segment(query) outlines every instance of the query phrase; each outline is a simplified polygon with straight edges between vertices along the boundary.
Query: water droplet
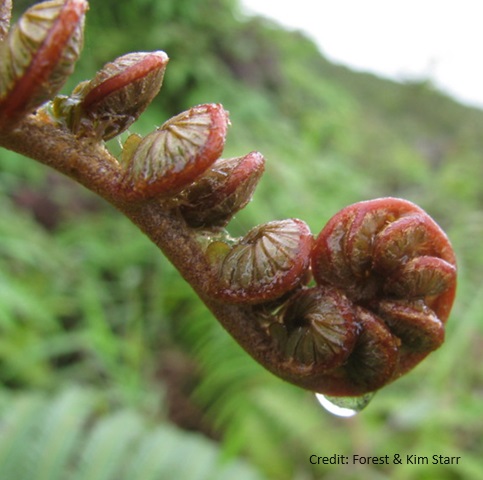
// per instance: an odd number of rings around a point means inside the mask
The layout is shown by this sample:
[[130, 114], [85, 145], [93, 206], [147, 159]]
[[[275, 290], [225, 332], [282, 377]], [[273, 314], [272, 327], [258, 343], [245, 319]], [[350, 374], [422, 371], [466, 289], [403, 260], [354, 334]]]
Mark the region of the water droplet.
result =
[[376, 393], [369, 393], [361, 396], [349, 397], [341, 397], [324, 395], [317, 392], [315, 395], [320, 404], [330, 413], [337, 416], [346, 417], [350, 417], [355, 415], [365, 408], [370, 402], [375, 394]]

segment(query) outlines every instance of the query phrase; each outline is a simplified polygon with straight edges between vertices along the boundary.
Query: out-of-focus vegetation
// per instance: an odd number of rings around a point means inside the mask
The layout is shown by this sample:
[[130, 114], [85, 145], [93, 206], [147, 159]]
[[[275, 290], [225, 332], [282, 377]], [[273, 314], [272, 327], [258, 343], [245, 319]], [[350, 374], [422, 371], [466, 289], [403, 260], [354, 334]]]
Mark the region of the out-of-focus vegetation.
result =
[[[448, 232], [458, 255], [460, 274], [457, 302], [447, 328], [447, 343], [410, 374], [379, 392], [364, 412], [350, 420], [332, 417], [320, 408], [312, 395], [282, 382], [257, 365], [226, 334], [159, 251], [119, 213], [78, 186], [32, 161], [6, 151], [0, 151], [0, 474], [2, 480], [202, 479], [207, 478], [300, 480], [321, 479], [482, 479], [481, 460], [483, 453], [483, 352], [483, 246], [483, 111], [465, 107], [436, 91], [428, 81], [399, 84], [349, 70], [326, 61], [307, 38], [257, 18], [244, 18], [236, 0], [128, 0], [91, 1], [83, 57], [69, 86], [92, 75], [102, 64], [128, 51], [162, 49], [171, 57], [162, 92], [132, 130], [145, 134], [174, 114], [197, 103], [220, 102], [231, 112], [232, 125], [225, 154], [235, 156], [259, 149], [267, 158], [266, 172], [252, 202], [228, 227], [237, 236], [256, 224], [278, 218], [299, 217], [308, 222], [315, 234], [337, 210], [355, 201], [386, 195], [406, 197], [424, 207]], [[310, 465], [311, 455], [375, 455], [462, 456], [458, 465]], [[17, 11], [33, 2], [16, 1]]]

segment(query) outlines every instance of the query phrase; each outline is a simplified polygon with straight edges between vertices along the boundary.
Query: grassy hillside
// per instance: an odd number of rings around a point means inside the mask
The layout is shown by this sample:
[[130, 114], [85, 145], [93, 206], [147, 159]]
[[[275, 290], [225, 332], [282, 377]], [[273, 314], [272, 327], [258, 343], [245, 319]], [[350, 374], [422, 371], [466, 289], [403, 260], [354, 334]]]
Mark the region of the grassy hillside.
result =
[[[162, 92], [132, 130], [145, 134], [170, 116], [196, 103], [221, 102], [230, 111], [232, 123], [225, 156], [260, 150], [267, 159], [266, 172], [252, 202], [228, 227], [237, 235], [256, 224], [276, 218], [301, 217], [316, 234], [337, 210], [355, 201], [386, 195], [405, 197], [421, 205], [447, 230], [458, 255], [460, 274], [457, 301], [447, 329], [446, 344], [409, 375], [378, 393], [366, 411], [349, 421], [332, 417], [320, 409], [312, 394], [280, 382], [252, 361], [225, 333], [165, 259], [127, 220], [88, 192], [34, 162], [3, 150], [0, 156], [0, 413], [5, 419], [18, 399], [34, 412], [45, 412], [44, 395], [75, 399], [71, 385], [88, 385], [98, 406], [81, 410], [85, 423], [77, 426], [83, 446], [95, 458], [95, 423], [113, 443], [121, 427], [112, 420], [119, 413], [135, 417], [136, 441], [118, 437], [121, 446], [141, 444], [154, 429], [178, 428], [201, 433], [200, 442], [188, 443], [203, 458], [215, 450], [223, 459], [243, 455], [253, 470], [235, 463], [241, 478], [294, 479], [430, 479], [483, 478], [479, 464], [483, 451], [481, 410], [483, 319], [482, 275], [483, 195], [483, 111], [466, 107], [436, 91], [429, 82], [395, 83], [329, 63], [308, 39], [258, 18], [243, 18], [235, 0], [91, 1], [84, 55], [69, 86], [92, 75], [103, 63], [127, 51], [164, 49], [171, 58]], [[408, 465], [349, 467], [310, 465], [309, 455], [377, 455], [460, 455], [463, 459], [458, 466]], [[46, 427], [19, 421], [8, 430], [0, 428], [0, 457], [16, 434], [18, 466], [30, 458], [21, 435], [28, 427], [47, 435], [66, 435], [63, 422], [49, 432]], [[97, 477], [108, 478], [118, 460], [113, 452], [110, 467]], [[45, 480], [39, 475], [28, 480]]]

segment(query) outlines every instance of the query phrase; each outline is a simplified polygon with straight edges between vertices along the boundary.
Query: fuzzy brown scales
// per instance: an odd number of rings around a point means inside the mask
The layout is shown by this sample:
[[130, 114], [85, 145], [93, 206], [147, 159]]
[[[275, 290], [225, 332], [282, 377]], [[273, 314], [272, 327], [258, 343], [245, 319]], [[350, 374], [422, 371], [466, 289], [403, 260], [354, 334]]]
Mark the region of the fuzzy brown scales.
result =
[[[160, 89], [168, 57], [162, 52], [128, 54], [109, 63], [89, 82], [81, 83], [70, 96], [52, 98], [74, 65], [82, 39], [83, 16], [88, 4], [83, 0], [56, 0], [34, 6], [24, 15], [21, 26], [7, 32], [10, 12], [9, 2], [2, 3], [0, 29], [2, 66], [0, 73], [0, 144], [55, 168], [105, 198], [130, 219], [164, 252], [225, 328], [251, 356], [276, 375], [303, 388], [331, 395], [357, 396], [377, 390], [410, 370], [444, 341], [444, 325], [450, 313], [456, 290], [456, 264], [453, 250], [444, 232], [422, 209], [404, 199], [386, 198], [357, 203], [335, 214], [315, 240], [308, 226], [299, 219], [278, 220], [254, 227], [246, 236], [233, 239], [224, 228], [235, 214], [249, 203], [264, 169], [264, 158], [257, 151], [238, 158], [221, 159], [228, 125], [228, 114], [220, 104], [198, 105], [174, 117], [146, 136], [131, 135], [124, 144], [120, 162], [109, 153], [102, 141], [121, 133], [141, 114]], [[20, 40], [40, 32], [40, 42], [30, 42], [27, 51]], [[35, 15], [47, 12], [48, 21], [39, 31]]]

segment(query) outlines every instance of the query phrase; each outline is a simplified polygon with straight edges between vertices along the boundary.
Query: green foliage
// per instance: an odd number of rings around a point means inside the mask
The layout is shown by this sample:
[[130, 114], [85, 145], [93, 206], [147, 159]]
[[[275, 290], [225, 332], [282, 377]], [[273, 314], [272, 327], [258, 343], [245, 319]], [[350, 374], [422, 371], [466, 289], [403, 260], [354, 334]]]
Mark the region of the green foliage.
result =
[[223, 461], [218, 446], [200, 435], [183, 432], [145, 413], [127, 408], [113, 408], [102, 393], [88, 389], [66, 388], [53, 398], [37, 393], [12, 394], [3, 392], [0, 397], [0, 479], [29, 480], [154, 480], [173, 478], [189, 480], [237, 479], [244, 480], [262, 480], [261, 476], [242, 461]]
[[[216, 322], [162, 255], [125, 219], [79, 187], [28, 160], [4, 151], [0, 154], [0, 379], [4, 387], [0, 401], [3, 421], [0, 425], [0, 479], [87, 478], [111, 478], [121, 466], [128, 478], [144, 478], [136, 468], [189, 468], [191, 455], [199, 462], [201, 478], [217, 478], [219, 452], [225, 460], [242, 453], [269, 479], [374, 479], [482, 479], [478, 462], [483, 454], [481, 408], [483, 320], [483, 302], [481, 294], [483, 216], [482, 111], [462, 106], [438, 92], [426, 81], [398, 84], [329, 63], [308, 39], [259, 19], [242, 18], [235, 0], [145, 0], [115, 1], [91, 2], [84, 54], [75, 81], [87, 78], [106, 61], [132, 50], [164, 49], [171, 57], [161, 94], [132, 130], [147, 133], [170, 116], [196, 103], [221, 102], [230, 111], [232, 124], [225, 155], [240, 155], [256, 148], [267, 157], [266, 171], [252, 202], [228, 227], [237, 236], [256, 224], [278, 218], [301, 217], [317, 232], [336, 211], [354, 201], [386, 195], [402, 196], [422, 205], [448, 232], [457, 252], [460, 276], [456, 306], [448, 324], [446, 344], [410, 374], [377, 394], [365, 411], [353, 419], [337, 419], [323, 412], [311, 394], [282, 383], [251, 360]], [[459, 466], [370, 466], [346, 468], [309, 464], [310, 454], [462, 455]], [[220, 445], [177, 431], [169, 420], [158, 421], [162, 409], [182, 425], [187, 403], [191, 409], [190, 427], [221, 439]], [[62, 389], [67, 382], [91, 386], [89, 391], [65, 390], [51, 401], [42, 392]], [[234, 467], [224, 478], [260, 478]], [[199, 478], [188, 470], [160, 478]], [[168, 352], [181, 359], [171, 376]], [[159, 390], [166, 392], [166, 403], [159, 407]], [[40, 457], [39, 448], [47, 448], [54, 454]]]

